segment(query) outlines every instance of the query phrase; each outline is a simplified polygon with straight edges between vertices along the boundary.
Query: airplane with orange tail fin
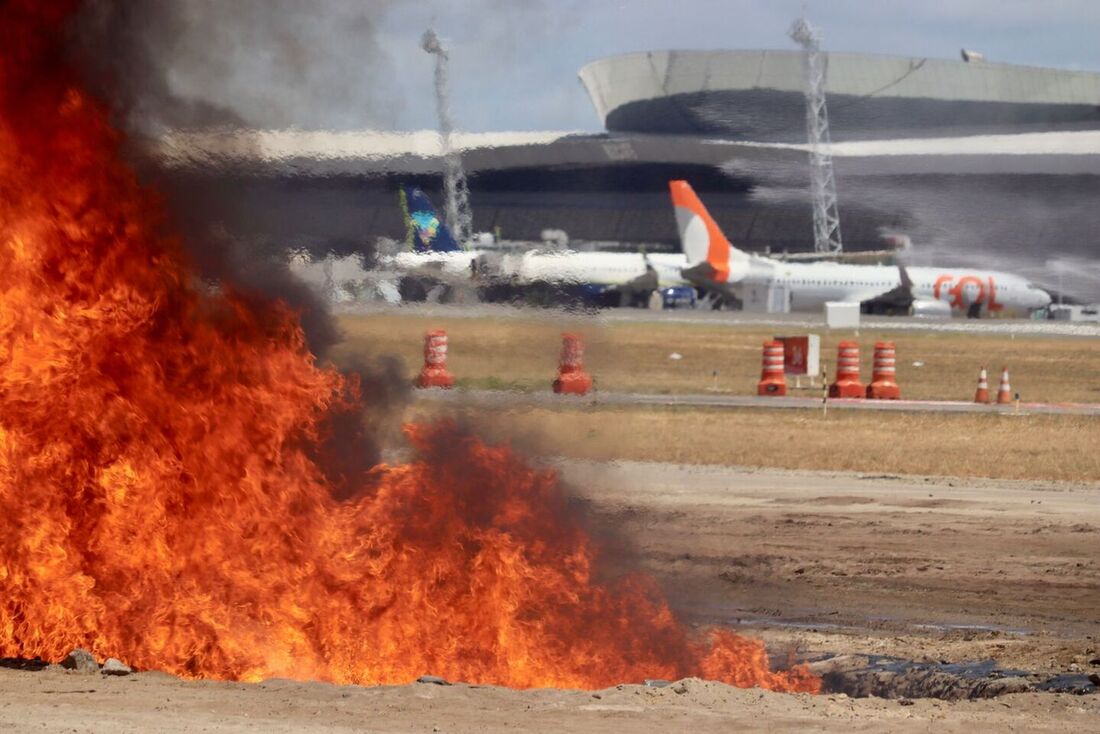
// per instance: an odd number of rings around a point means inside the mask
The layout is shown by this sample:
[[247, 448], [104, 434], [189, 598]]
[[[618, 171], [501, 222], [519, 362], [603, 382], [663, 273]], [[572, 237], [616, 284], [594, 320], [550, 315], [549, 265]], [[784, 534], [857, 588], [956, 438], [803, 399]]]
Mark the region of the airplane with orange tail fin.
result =
[[696, 287], [741, 304], [748, 311], [820, 311], [826, 302], [859, 302], [862, 313], [888, 315], [954, 316], [1027, 315], [1052, 303], [1050, 294], [1019, 276], [1003, 272], [972, 269], [849, 264], [834, 262], [788, 262], [741, 251], [731, 244], [687, 181], [675, 180], [669, 184], [683, 252], [706, 253], [702, 262], [684, 269], [683, 276]]

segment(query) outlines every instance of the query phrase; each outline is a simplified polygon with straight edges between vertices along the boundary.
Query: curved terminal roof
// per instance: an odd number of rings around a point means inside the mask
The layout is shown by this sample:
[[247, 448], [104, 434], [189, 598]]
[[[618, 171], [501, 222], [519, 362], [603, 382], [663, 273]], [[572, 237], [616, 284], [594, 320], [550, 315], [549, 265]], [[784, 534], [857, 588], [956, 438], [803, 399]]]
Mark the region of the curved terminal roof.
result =
[[[1100, 73], [1063, 70], [998, 63], [827, 52], [828, 66], [827, 88], [834, 139], [850, 132], [867, 137], [898, 137], [884, 131], [911, 128], [915, 136], [936, 135], [939, 128], [950, 127], [981, 132], [1006, 132], [1032, 125], [1037, 129], [1100, 128]], [[804, 119], [802, 53], [784, 50], [742, 50], [708, 51], [668, 50], [621, 55], [595, 61], [583, 67], [578, 74], [608, 130], [691, 133], [724, 131], [750, 140], [783, 138], [805, 133], [797, 124]]]

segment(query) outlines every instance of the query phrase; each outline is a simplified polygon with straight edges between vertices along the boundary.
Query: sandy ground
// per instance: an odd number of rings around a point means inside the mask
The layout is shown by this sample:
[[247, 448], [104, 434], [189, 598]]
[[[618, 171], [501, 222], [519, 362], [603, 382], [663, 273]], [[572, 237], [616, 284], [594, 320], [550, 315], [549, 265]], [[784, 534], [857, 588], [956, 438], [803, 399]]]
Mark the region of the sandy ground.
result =
[[101, 732], [105, 734], [160, 732], [513, 732], [517, 731], [614, 733], [659, 731], [726, 732], [732, 731], [963, 732], [977, 727], [992, 731], [1094, 731], [1100, 714], [1100, 697], [1076, 697], [1065, 694], [1018, 694], [998, 699], [955, 704], [921, 699], [908, 706], [885, 699], [850, 699], [845, 696], [783, 695], [688, 679], [682, 686], [657, 689], [629, 686], [596, 692], [543, 690], [522, 692], [490, 687], [415, 685], [387, 688], [361, 688], [275, 681], [255, 685], [184, 682], [151, 672], [120, 679], [52, 671], [32, 672], [0, 671], [0, 727], [7, 731]]
[[729, 624], [765, 637], [777, 649], [792, 645], [805, 652], [864, 652], [955, 661], [995, 658], [1004, 665], [1046, 672], [1066, 672], [1096, 657], [1100, 627], [1100, 485], [819, 473], [626, 462], [615, 464], [563, 461], [562, 471], [572, 485], [585, 488], [583, 494], [602, 526], [615, 528], [616, 535], [664, 585], [680, 614], [699, 621]]
[[[906, 478], [629, 463], [614, 465], [569, 461], [559, 466], [594, 515], [594, 529], [616, 528], [606, 541], [658, 575], [681, 614], [700, 624], [724, 622], [766, 639], [775, 653], [879, 652], [922, 660], [996, 659], [1003, 665], [1044, 672], [1094, 669], [1100, 622], [1100, 485]], [[1100, 697], [1028, 692], [982, 701], [915, 700], [851, 699], [843, 695], [789, 696], [695, 681], [660, 689], [626, 686], [599, 692], [511, 691], [491, 687], [415, 685], [390, 688], [364, 688], [272, 681], [256, 685], [181, 681], [153, 672], [115, 679], [51, 669], [36, 672], [0, 669], [0, 729], [20, 731], [128, 732], [161, 731], [586, 731], [883, 731], [960, 731], [978, 728], [1025, 731], [1087, 731], [1100, 729]]]

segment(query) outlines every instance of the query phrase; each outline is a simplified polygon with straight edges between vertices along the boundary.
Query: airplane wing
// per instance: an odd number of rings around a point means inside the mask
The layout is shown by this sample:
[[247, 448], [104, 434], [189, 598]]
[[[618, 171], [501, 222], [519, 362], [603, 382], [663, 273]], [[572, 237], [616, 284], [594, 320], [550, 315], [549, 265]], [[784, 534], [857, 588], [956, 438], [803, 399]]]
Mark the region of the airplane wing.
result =
[[[861, 313], [872, 315], [907, 315], [937, 318], [946, 318], [952, 315], [949, 303], [934, 299], [918, 299], [912, 294], [913, 283], [904, 266], [898, 265], [902, 283], [889, 291], [860, 300]], [[977, 307], [972, 306], [968, 316], [978, 317]]]
[[659, 277], [656, 269], [652, 267], [647, 257], [643, 256], [646, 270], [643, 274], [619, 286], [615, 286], [610, 289], [619, 292], [620, 306], [627, 306], [636, 300], [646, 298], [651, 293], [659, 289]]
[[860, 309], [862, 314], [877, 315], [906, 315], [911, 313], [915, 299], [912, 291], [913, 283], [904, 266], [899, 263], [898, 268], [901, 282], [898, 286], [884, 293], [860, 300]]

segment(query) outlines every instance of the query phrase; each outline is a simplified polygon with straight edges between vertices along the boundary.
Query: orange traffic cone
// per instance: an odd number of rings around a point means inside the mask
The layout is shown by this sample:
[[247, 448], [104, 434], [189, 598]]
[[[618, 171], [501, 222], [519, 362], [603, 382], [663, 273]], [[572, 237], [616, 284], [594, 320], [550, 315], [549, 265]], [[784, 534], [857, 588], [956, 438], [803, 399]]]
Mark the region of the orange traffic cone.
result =
[[873, 371], [872, 382], [867, 386], [866, 397], [873, 399], [887, 399], [896, 400], [900, 399], [900, 388], [896, 381], [896, 354], [894, 342], [877, 342], [874, 348]]
[[778, 341], [769, 341], [764, 343], [763, 350], [763, 361], [761, 378], [758, 384], [758, 395], [786, 396], [784, 347], [783, 343]]
[[559, 373], [552, 385], [554, 393], [584, 395], [592, 388], [593, 379], [583, 368], [583, 343], [580, 335], [565, 333], [563, 337], [563, 344], [559, 366]]
[[988, 404], [990, 401], [988, 381], [986, 368], [983, 365], [980, 370], [977, 389], [974, 400], [975, 403]]
[[448, 370], [446, 365], [448, 346], [448, 341], [446, 332], [442, 330], [435, 330], [427, 333], [425, 338], [424, 353], [424, 365], [417, 379], [416, 386], [420, 388], [436, 387], [441, 388], [451, 388], [454, 383], [454, 378]]
[[828, 397], [833, 398], [863, 398], [865, 394], [864, 386], [860, 381], [860, 367], [859, 346], [856, 342], [842, 341], [838, 346], [838, 353], [836, 373], [836, 381], [829, 386]]
[[1013, 401], [1012, 394], [1012, 390], [1009, 381], [1009, 376], [1007, 367], [1003, 368], [999, 387], [996, 400], [997, 404], [1009, 404]]

